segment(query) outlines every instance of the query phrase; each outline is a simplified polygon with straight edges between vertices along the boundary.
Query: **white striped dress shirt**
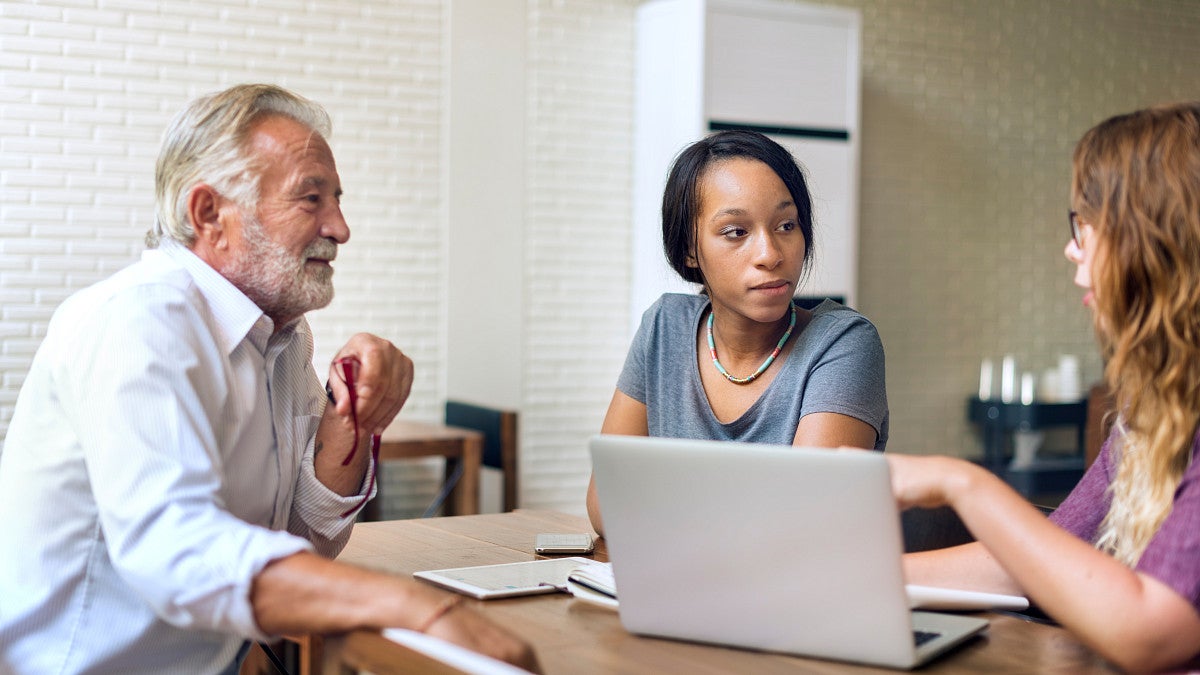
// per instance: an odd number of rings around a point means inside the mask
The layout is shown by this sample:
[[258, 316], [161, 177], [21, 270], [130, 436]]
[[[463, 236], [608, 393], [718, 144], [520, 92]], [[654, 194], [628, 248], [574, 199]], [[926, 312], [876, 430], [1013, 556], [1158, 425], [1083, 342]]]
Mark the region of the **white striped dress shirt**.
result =
[[167, 243], [124, 271], [71, 297], [56, 311], [20, 393], [0, 462], [0, 605], [0, 672], [25, 673], [217, 673], [229, 666], [244, 638], [261, 638], [248, 598], [251, 581], [268, 562], [304, 550], [335, 556], [348, 538], [353, 519], [338, 517], [359, 500], [337, 496], [317, 481], [313, 469], [313, 439], [325, 402], [323, 387], [311, 365], [313, 337], [303, 317], [273, 334], [273, 322], [229, 282], [184, 247]]

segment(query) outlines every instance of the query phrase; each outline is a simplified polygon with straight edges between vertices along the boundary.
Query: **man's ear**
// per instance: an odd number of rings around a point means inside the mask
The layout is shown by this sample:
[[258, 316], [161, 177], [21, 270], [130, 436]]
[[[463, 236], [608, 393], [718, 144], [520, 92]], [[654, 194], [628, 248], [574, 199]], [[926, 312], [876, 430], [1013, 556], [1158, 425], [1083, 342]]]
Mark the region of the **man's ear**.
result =
[[221, 216], [221, 207], [224, 200], [218, 192], [208, 184], [201, 183], [192, 187], [187, 196], [187, 216], [195, 234], [195, 246], [198, 250], [217, 251], [224, 249], [228, 244]]

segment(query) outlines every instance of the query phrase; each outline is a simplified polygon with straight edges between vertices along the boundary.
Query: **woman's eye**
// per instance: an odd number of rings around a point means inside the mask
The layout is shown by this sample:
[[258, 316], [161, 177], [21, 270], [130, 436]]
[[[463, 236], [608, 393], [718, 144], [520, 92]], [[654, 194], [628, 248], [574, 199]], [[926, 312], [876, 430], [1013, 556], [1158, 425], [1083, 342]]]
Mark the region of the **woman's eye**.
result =
[[737, 238], [745, 236], [746, 232], [745, 228], [735, 227], [725, 228], [721, 233], [723, 237], [730, 238]]
[[782, 231], [790, 231], [794, 230], [798, 227], [796, 223], [792, 221], [788, 221], [783, 223], [778, 227]]

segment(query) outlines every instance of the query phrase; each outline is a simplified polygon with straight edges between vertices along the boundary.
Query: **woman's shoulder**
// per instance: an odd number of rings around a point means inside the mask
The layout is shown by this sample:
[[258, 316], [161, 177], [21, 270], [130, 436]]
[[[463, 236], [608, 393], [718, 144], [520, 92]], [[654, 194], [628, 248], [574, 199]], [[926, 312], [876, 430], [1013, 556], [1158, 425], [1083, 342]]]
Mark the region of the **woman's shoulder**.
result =
[[834, 329], [852, 330], [856, 328], [878, 334], [874, 325], [864, 314], [828, 298], [810, 310], [812, 317], [809, 323], [810, 326], [822, 326]]
[[707, 296], [696, 294], [674, 293], [665, 293], [658, 298], [645, 312], [644, 318], [654, 318], [660, 321], [664, 319], [679, 319], [690, 320], [696, 317], [709, 303]]
[[672, 308], [701, 308], [709, 303], [709, 299], [706, 295], [687, 293], [665, 293], [660, 296], [655, 305]]
[[675, 342], [679, 335], [692, 334], [708, 302], [707, 296], [674, 293], [668, 293], [661, 296], [643, 312], [640, 325], [634, 338], [634, 344], [650, 345]]

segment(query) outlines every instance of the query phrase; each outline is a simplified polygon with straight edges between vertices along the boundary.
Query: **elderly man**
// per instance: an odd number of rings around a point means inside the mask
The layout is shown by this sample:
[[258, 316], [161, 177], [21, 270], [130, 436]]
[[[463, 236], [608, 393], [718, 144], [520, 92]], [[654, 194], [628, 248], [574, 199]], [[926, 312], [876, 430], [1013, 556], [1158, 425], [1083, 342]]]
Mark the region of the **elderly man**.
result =
[[194, 101], [175, 118], [165, 137], [156, 172], [157, 218], [141, 261], [68, 299], [54, 315], [19, 397], [0, 462], [0, 665], [0, 672], [224, 673], [236, 671], [248, 640], [285, 633], [341, 631], [356, 627], [414, 628], [527, 667], [536, 667], [532, 651], [518, 639], [429, 586], [332, 562], [349, 537], [353, 516], [371, 494], [374, 472], [370, 441], [400, 411], [412, 383], [412, 362], [387, 341], [367, 334], [356, 335], [337, 353], [324, 387], [312, 366], [312, 337], [303, 313], [327, 305], [333, 296], [331, 263], [350, 233], [340, 208], [341, 185], [328, 143], [329, 118], [318, 105], [275, 86], [243, 85]]

